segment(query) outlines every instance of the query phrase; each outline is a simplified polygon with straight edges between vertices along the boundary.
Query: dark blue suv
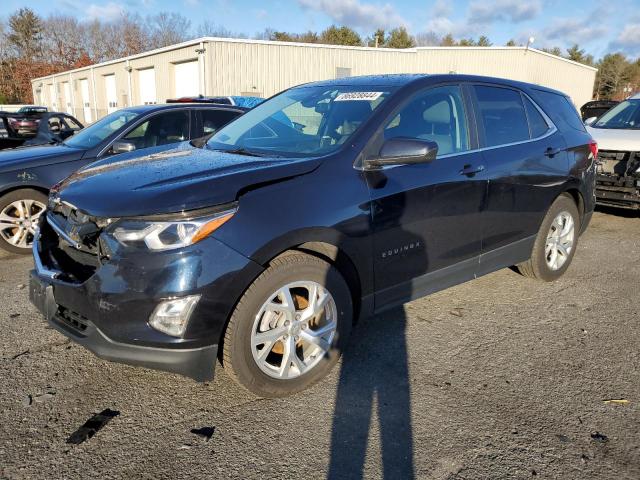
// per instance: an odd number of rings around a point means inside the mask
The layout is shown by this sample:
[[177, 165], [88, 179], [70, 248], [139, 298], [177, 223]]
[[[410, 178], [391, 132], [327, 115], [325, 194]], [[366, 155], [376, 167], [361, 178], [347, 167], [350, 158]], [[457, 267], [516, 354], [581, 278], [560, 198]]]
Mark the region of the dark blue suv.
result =
[[552, 282], [567, 271], [594, 208], [594, 155], [596, 147], [567, 96], [547, 88], [493, 78], [455, 75], [393, 75], [347, 78], [304, 85], [284, 91], [220, 130], [201, 149], [188, 145], [150, 155], [124, 154], [115, 162], [97, 162], [73, 174], [52, 191], [34, 243], [35, 268], [30, 281], [30, 298], [55, 328], [103, 358], [175, 372], [200, 380], [212, 379], [216, 357], [239, 383], [261, 396], [279, 396], [299, 391], [326, 375], [339, 358], [354, 320], [505, 267], [517, 266], [524, 275]]

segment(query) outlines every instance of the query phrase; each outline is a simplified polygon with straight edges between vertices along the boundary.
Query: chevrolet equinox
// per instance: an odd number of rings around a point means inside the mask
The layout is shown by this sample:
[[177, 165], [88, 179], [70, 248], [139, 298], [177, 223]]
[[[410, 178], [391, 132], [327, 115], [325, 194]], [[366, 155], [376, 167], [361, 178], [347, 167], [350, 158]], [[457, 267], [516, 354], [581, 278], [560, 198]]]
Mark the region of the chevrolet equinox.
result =
[[282, 396], [302, 390], [327, 375], [345, 347], [354, 320], [506, 267], [516, 266], [524, 276], [552, 282], [567, 270], [594, 209], [594, 159], [598, 150], [567, 95], [540, 86], [493, 78], [457, 75], [386, 75], [345, 78], [302, 85], [278, 94], [216, 132], [204, 145], [184, 143], [169, 151], [128, 153], [85, 166], [52, 189], [45, 214], [41, 217], [33, 246], [36, 268], [31, 274], [30, 298], [52, 326], [102, 358], [178, 373], [203, 382], [212, 379], [217, 358], [236, 381], [259, 396]]

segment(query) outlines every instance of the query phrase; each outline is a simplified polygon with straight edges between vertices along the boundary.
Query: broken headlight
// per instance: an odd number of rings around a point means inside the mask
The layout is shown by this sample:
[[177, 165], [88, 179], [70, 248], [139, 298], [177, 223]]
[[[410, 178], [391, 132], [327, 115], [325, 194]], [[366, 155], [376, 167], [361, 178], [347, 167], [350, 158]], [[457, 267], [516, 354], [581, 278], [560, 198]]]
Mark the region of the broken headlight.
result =
[[111, 235], [120, 243], [125, 246], [134, 245], [144, 245], [151, 250], [157, 251], [175, 249], [194, 244], [204, 239], [233, 217], [237, 209], [232, 208], [202, 215], [197, 213], [186, 218], [168, 219], [123, 219], [117, 222]]

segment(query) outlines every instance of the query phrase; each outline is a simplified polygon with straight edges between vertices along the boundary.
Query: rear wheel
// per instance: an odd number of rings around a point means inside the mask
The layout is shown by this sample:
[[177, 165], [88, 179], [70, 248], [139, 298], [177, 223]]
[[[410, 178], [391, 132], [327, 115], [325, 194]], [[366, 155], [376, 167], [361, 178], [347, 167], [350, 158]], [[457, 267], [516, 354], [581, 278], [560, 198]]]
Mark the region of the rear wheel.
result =
[[545, 281], [552, 281], [562, 276], [569, 266], [573, 258], [577, 246], [580, 229], [580, 219], [577, 207], [572, 198], [562, 195], [554, 202], [548, 211], [537, 235], [530, 260], [518, 265], [518, 269], [523, 275]]
[[327, 375], [338, 360], [350, 332], [352, 321], [352, 303], [349, 289], [344, 279], [335, 267], [320, 259], [306, 254], [296, 252], [277, 258], [253, 283], [244, 294], [233, 313], [225, 333], [223, 349], [223, 366], [238, 383], [259, 396], [268, 397], [285, 396], [303, 390]]
[[19, 189], [0, 197], [0, 248], [12, 253], [29, 254], [33, 241], [36, 226], [40, 216], [46, 210], [47, 196], [39, 191], [31, 189]]

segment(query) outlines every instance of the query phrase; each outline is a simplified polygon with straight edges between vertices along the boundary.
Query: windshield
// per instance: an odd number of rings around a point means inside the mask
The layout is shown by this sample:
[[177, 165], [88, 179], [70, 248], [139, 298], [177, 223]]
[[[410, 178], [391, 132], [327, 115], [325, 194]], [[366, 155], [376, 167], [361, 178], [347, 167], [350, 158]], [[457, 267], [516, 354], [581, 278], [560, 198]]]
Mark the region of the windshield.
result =
[[124, 110], [120, 110], [104, 117], [95, 123], [81, 130], [73, 136], [66, 140], [64, 144], [70, 147], [88, 149], [93, 148], [113, 133], [136, 118], [140, 114], [130, 111]]
[[607, 112], [598, 119], [593, 126], [598, 128], [619, 129], [640, 129], [640, 100], [627, 100], [622, 102]]
[[207, 148], [261, 155], [292, 156], [316, 156], [330, 153], [339, 149], [389, 96], [393, 90], [389, 88], [341, 86], [322, 87], [300, 87], [289, 90], [257, 106], [216, 133], [207, 144]]

